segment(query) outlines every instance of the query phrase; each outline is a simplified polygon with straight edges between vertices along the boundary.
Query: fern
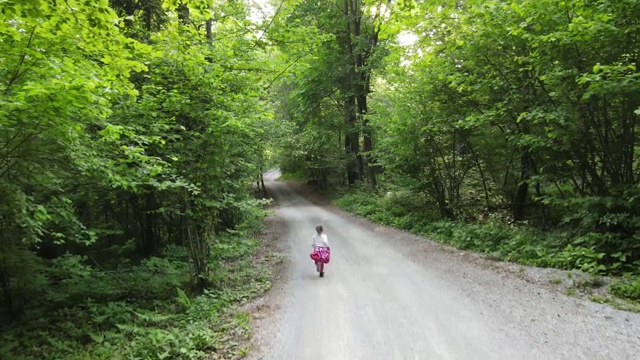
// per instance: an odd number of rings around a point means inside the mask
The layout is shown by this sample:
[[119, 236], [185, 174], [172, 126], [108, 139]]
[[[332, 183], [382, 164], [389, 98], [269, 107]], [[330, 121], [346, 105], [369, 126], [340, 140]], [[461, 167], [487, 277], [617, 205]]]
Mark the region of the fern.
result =
[[97, 343], [103, 343], [106, 337], [104, 333], [105, 332], [96, 333], [98, 334], [91, 332], [88, 333], [92, 340]]
[[141, 320], [148, 324], [157, 324], [165, 322], [168, 320], [173, 318], [173, 315], [167, 314], [162, 314], [154, 312], [143, 313], [139, 312], [134, 312], [138, 317]]
[[94, 324], [100, 324], [102, 323], [109, 318], [109, 314], [105, 314], [101, 315], [94, 315], [92, 318]]
[[140, 335], [144, 333], [144, 329], [141, 328], [134, 324], [116, 324], [117, 327], [125, 333], [132, 335]]
[[47, 290], [44, 300], [59, 299], [47, 302], [51, 308], [46, 317], [33, 317], [27, 322], [0, 335], [0, 359], [40, 359], [45, 353], [47, 358], [78, 360], [137, 359], [203, 359], [211, 352], [229, 355], [240, 347], [229, 334], [250, 334], [248, 316], [241, 314], [233, 317], [227, 312], [233, 303], [254, 297], [265, 289], [263, 283], [268, 281], [260, 267], [265, 265], [263, 261], [251, 261], [258, 242], [248, 237], [226, 234], [221, 241], [222, 246], [216, 248], [218, 259], [212, 281], [217, 287], [204, 290], [204, 295], [191, 297], [186, 288], [188, 281], [188, 263], [181, 258], [180, 248], [175, 248], [170, 259], [150, 258], [124, 272], [88, 269], [82, 257], [68, 256], [55, 264], [54, 275], [61, 279], [58, 286]]
[[187, 294], [181, 289], [180, 288], [176, 288], [177, 294], [176, 301], [182, 306], [184, 310], [187, 310], [191, 308], [191, 301]]

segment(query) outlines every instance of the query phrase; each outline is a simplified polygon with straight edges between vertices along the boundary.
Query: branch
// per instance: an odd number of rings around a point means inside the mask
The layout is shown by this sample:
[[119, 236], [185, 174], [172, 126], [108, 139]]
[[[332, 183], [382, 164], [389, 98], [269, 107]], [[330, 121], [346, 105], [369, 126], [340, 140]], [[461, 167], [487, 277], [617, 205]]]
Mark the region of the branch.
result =
[[282, 76], [287, 70], [301, 59], [309, 54], [310, 53], [306, 53], [301, 55], [292, 62], [273, 79], [264, 89], [264, 90], [268, 90], [280, 76]]
[[278, 15], [285, 1], [286, 0], [282, 0], [279, 5], [274, 15], [271, 19], [269, 23], [260, 36], [256, 41], [254, 44], [254, 48], [260, 42], [263, 37], [267, 32], [270, 27], [271, 26]]
[[[26, 53], [24, 53], [20, 58], [17, 65], [12, 77], [7, 84], [7, 88], [5, 89], [5, 93], [9, 93], [8, 92], [9, 87], [25, 72], [20, 73], [20, 70], [26, 58]], [[30, 36], [26, 47], [25, 50], [29, 48], [34, 37], [34, 34], [37, 27], [37, 26], [38, 25], [34, 26], [30, 34]]]
[[332, 1], [328, 1], [332, 4], [344, 15], [346, 16], [347, 14], [344, 10], [344, 9], [340, 7], [341, 6], [337, 4], [339, 3]]
[[342, 105], [335, 99], [333, 95], [330, 94], [328, 97], [329, 97], [329, 99], [333, 101], [335, 105], [339, 112], [343, 115], [345, 115], [345, 112]]

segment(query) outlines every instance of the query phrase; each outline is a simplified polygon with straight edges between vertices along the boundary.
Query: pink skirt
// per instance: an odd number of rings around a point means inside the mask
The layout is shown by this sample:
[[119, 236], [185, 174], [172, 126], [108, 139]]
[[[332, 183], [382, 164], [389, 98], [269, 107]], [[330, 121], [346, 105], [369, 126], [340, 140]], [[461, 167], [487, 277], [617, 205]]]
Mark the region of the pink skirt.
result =
[[310, 254], [311, 259], [315, 261], [316, 262], [321, 261], [326, 264], [329, 263], [330, 259], [331, 252], [329, 247], [314, 247], [314, 251]]

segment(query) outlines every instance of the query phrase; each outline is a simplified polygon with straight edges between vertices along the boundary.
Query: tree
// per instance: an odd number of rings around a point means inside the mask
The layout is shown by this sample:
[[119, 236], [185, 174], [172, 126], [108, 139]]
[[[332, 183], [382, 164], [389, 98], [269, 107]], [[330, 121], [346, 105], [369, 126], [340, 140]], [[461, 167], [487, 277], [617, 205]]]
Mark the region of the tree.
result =
[[487, 211], [510, 210], [511, 220], [528, 222], [544, 228], [566, 226], [578, 232], [598, 231], [602, 236], [593, 236], [587, 246], [607, 254], [622, 253], [634, 258], [640, 255], [633, 239], [638, 229], [632, 222], [638, 215], [634, 199], [637, 165], [635, 126], [639, 114], [637, 64], [637, 36], [637, 8], [627, 1], [614, 1], [561, 3], [550, 1], [493, 1], [489, 2], [468, 2], [435, 7], [428, 2], [417, 3], [414, 10], [419, 16], [399, 25], [419, 38], [412, 46], [395, 48], [396, 52], [388, 57], [384, 91], [374, 97], [372, 122], [380, 139], [375, 153], [385, 171], [411, 179], [416, 189], [430, 194], [444, 218], [476, 218]]
[[[385, 5], [391, 6], [390, 2], [369, 2], [346, 0], [335, 2], [320, 2], [306, 1], [288, 4], [287, 10], [280, 12], [279, 20], [269, 34], [269, 39], [291, 58], [296, 57], [302, 52], [307, 56], [312, 56], [316, 60], [298, 69], [299, 76], [283, 78], [283, 88], [295, 87], [302, 90], [295, 92], [296, 102], [308, 104], [303, 113], [302, 119], [293, 121], [306, 121], [306, 117], [313, 113], [321, 121], [340, 113], [343, 119], [343, 126], [325, 127], [325, 131], [338, 132], [343, 139], [344, 150], [347, 154], [346, 171], [348, 184], [352, 185], [358, 180], [366, 179], [372, 191], [376, 186], [375, 164], [372, 157], [373, 143], [373, 136], [368, 118], [369, 107], [367, 100], [371, 92], [371, 77], [379, 62], [382, 52], [379, 40], [380, 31], [389, 10]], [[333, 109], [323, 113], [316, 110], [321, 106]], [[305, 28], [305, 32], [301, 32], [300, 24], [314, 24]], [[295, 27], [294, 35], [284, 31]], [[307, 49], [298, 43], [314, 45]]]
[[[3, 307], [10, 314], [19, 314], [53, 280], [38, 275], [55, 259], [67, 252], [90, 256], [103, 267], [116, 268], [131, 258], [157, 256], [166, 245], [179, 244], [189, 248], [193, 289], [201, 291], [207, 286], [215, 268], [209, 266], [210, 250], [218, 234], [241, 224], [252, 201], [247, 182], [253, 178], [264, 155], [260, 122], [271, 117], [262, 102], [263, 65], [251, 36], [235, 36], [239, 33], [250, 34], [255, 28], [248, 20], [244, 2], [111, 1], [16, 1], [3, 2], [0, 51], [0, 192], [4, 201], [0, 211], [0, 273]], [[128, 249], [131, 243], [137, 251], [116, 257], [106, 255], [118, 248]]]

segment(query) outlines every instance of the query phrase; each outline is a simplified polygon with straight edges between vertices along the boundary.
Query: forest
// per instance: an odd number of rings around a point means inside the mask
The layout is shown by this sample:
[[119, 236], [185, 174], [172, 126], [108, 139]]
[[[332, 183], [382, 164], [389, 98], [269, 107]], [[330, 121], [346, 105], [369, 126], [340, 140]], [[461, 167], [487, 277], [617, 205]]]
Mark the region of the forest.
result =
[[259, 175], [269, 168], [280, 168], [286, 178], [305, 182], [331, 197], [337, 206], [382, 224], [404, 229], [460, 248], [527, 265], [577, 270], [600, 277], [614, 277], [608, 288], [615, 298], [593, 298], [601, 302], [640, 302], [640, 147], [635, 129], [640, 116], [640, 3], [634, 0], [469, 0], [443, 1], [421, 0], [0, 0], [0, 359], [164, 359], [240, 358], [246, 355], [250, 316], [233, 308], [264, 293], [271, 286], [267, 266], [274, 256], [259, 253], [259, 234], [270, 203]]
[[[617, 278], [608, 287], [615, 297], [633, 301], [640, 300], [640, 202], [637, 122], [640, 115], [640, 75], [638, 71], [640, 31], [640, 4], [633, 0], [533, 1], [418, 1], [362, 2], [302, 2], [286, 17], [279, 17], [283, 31], [272, 31], [285, 55], [294, 59], [312, 50], [313, 58], [274, 90], [276, 119], [284, 119], [288, 136], [280, 137], [274, 156], [289, 179], [303, 179], [320, 190], [327, 190], [336, 205], [377, 222], [410, 231], [459, 248], [482, 252], [493, 258], [528, 265], [581, 271], [593, 275], [592, 286], [601, 286], [606, 275]], [[292, 32], [286, 29], [295, 23], [306, 25], [315, 36], [303, 35], [304, 46], [290, 40]], [[593, 300], [621, 306], [616, 299], [593, 296]]]

